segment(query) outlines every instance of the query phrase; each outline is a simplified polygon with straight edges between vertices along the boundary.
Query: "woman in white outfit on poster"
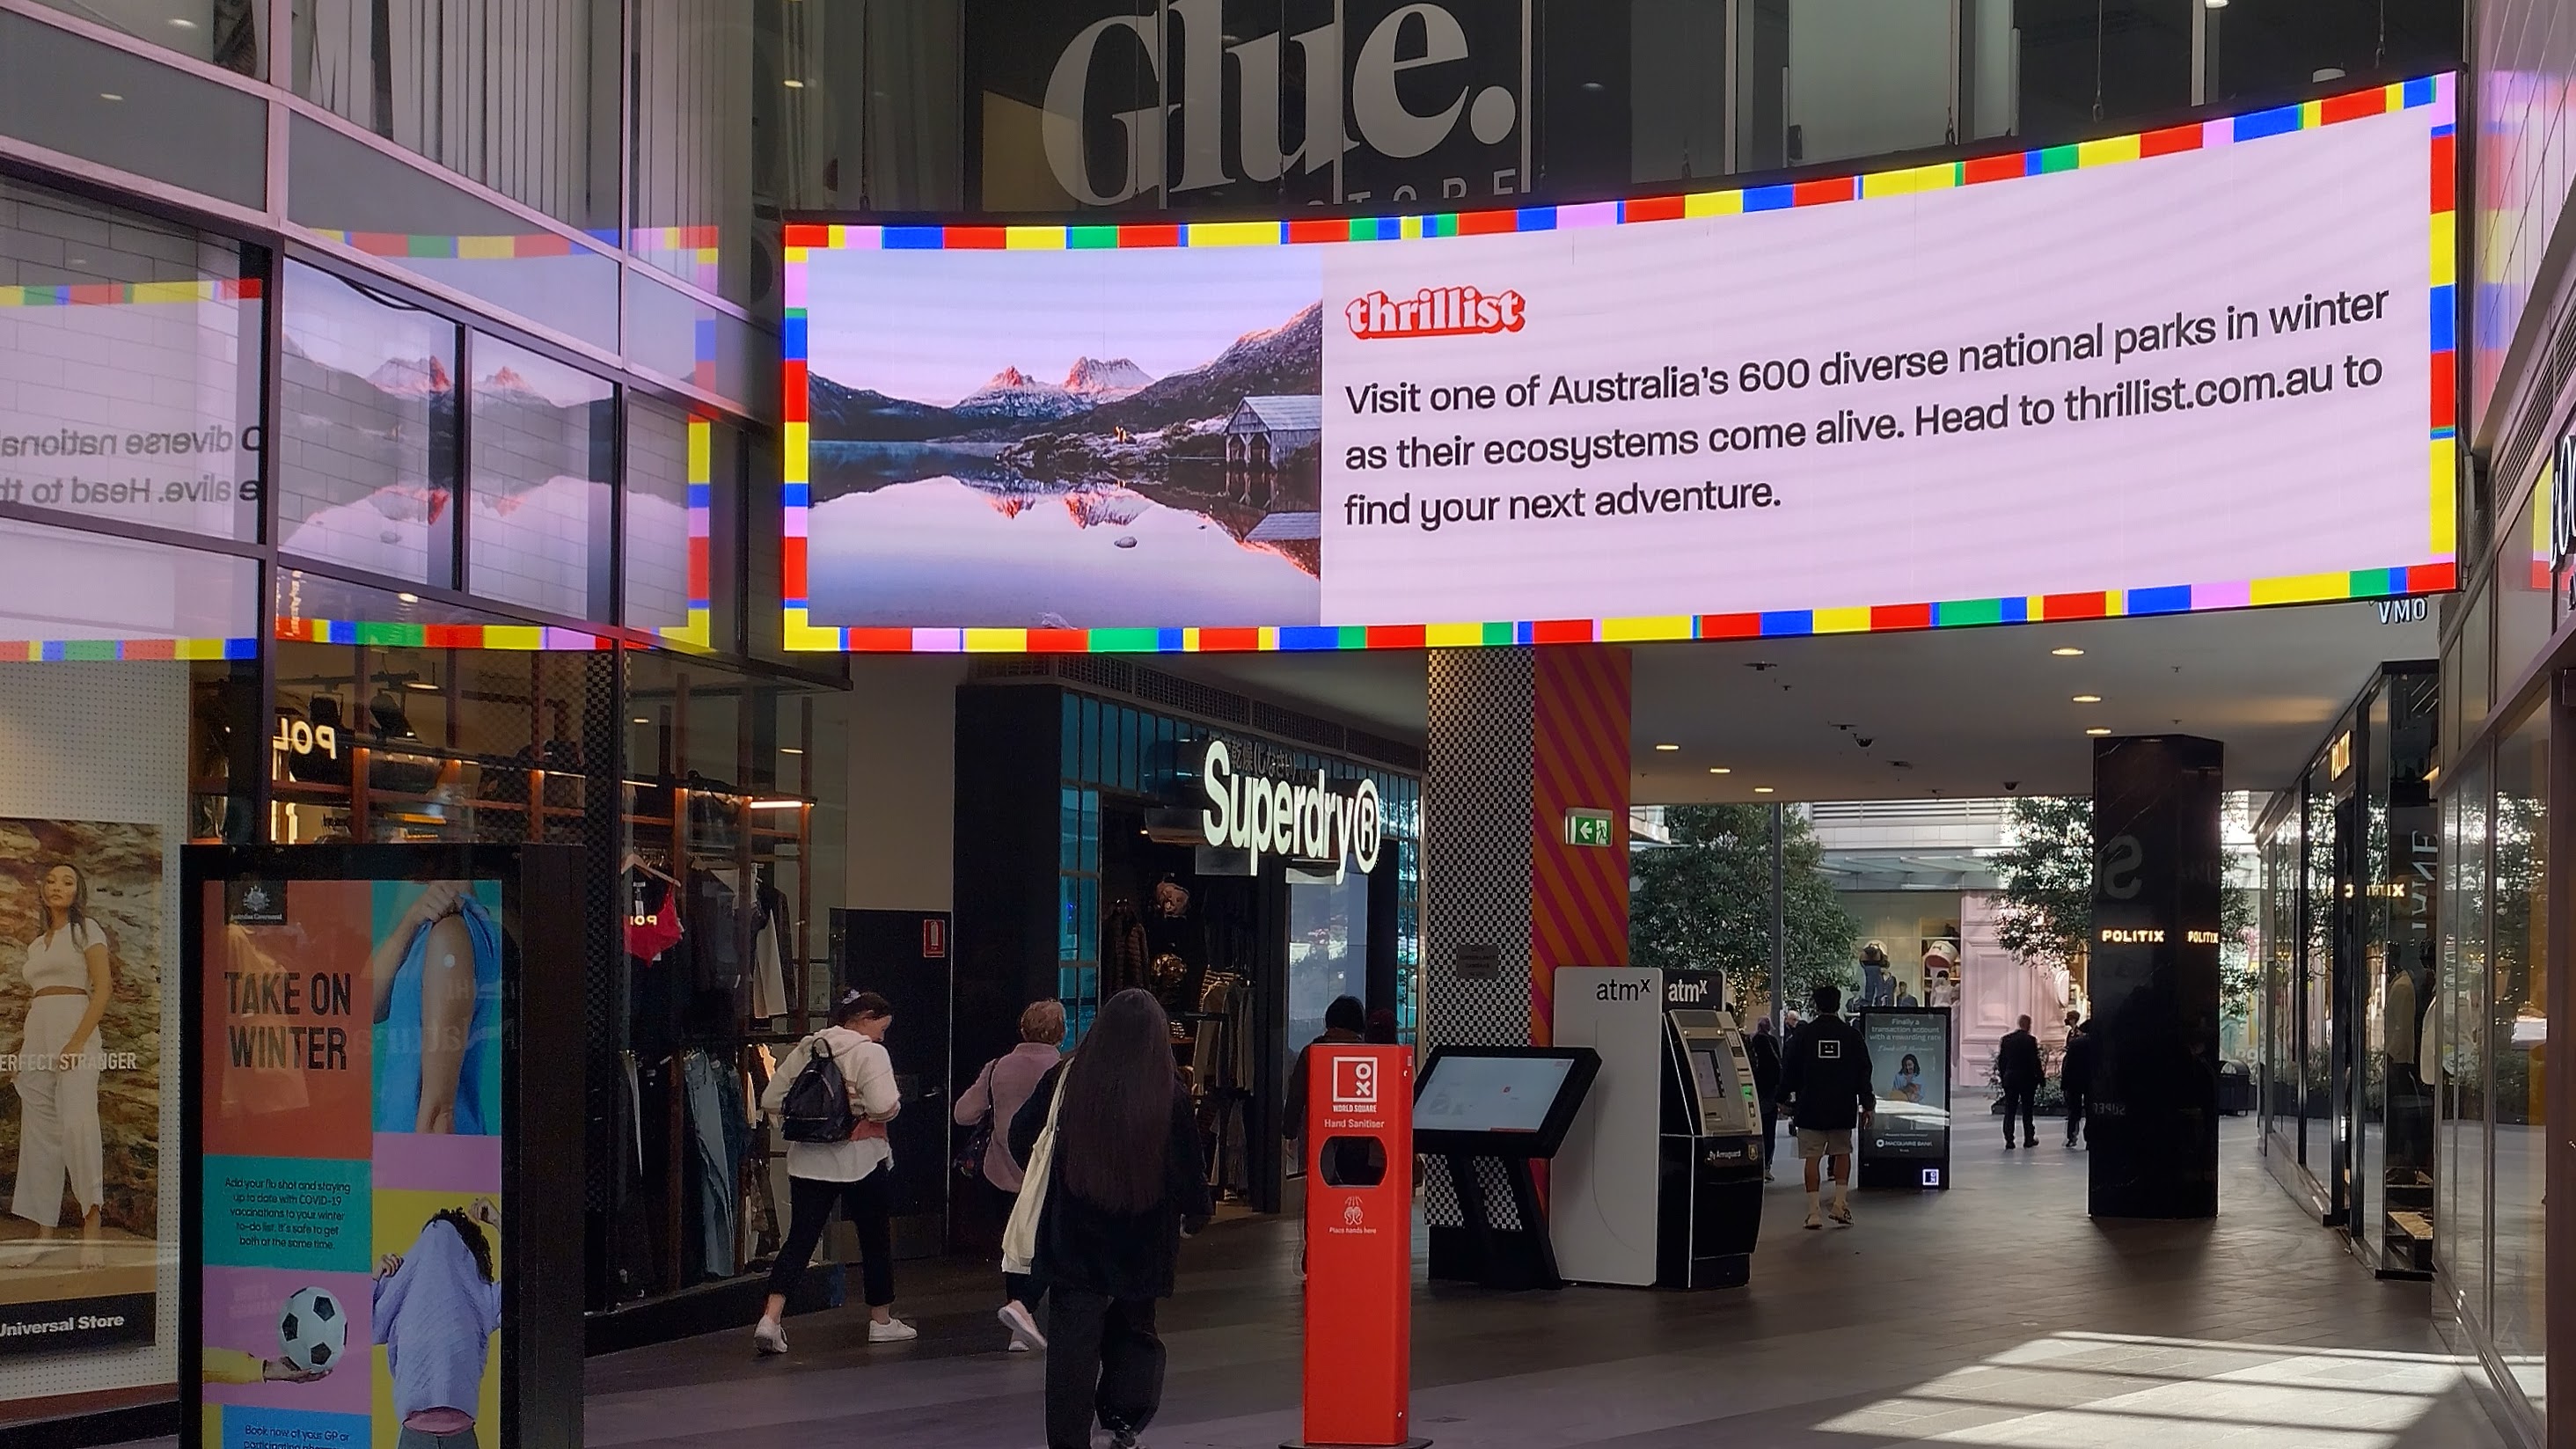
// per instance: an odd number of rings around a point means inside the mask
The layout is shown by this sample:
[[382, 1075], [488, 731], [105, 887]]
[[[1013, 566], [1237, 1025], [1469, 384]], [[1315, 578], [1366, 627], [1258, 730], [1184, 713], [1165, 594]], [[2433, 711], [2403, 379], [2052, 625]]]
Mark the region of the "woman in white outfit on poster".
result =
[[82, 1268], [103, 1267], [100, 1214], [103, 1195], [103, 1149], [98, 1102], [99, 1080], [105, 1057], [100, 1028], [112, 987], [109, 941], [103, 927], [87, 913], [87, 879], [75, 865], [55, 861], [38, 878], [45, 930], [25, 948], [22, 970], [31, 994], [13, 1075], [22, 1106], [13, 1214], [39, 1225], [38, 1244], [17, 1250], [21, 1266], [46, 1250], [59, 1225], [66, 1178], [82, 1215]]

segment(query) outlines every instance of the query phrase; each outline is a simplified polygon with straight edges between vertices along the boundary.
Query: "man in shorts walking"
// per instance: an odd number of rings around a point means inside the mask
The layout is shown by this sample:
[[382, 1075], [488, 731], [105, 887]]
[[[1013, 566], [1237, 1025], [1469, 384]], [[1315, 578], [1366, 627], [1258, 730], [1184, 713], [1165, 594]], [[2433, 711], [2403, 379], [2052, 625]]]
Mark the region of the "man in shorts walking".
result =
[[1805, 1229], [1821, 1229], [1820, 1200], [1822, 1170], [1829, 1162], [1835, 1189], [1830, 1217], [1841, 1227], [1853, 1223], [1848, 1197], [1856, 1128], [1866, 1129], [1876, 1103], [1868, 1052], [1859, 1032], [1840, 1015], [1841, 992], [1829, 983], [1813, 989], [1814, 1016], [1790, 1039], [1783, 1062], [1782, 1095], [1793, 1104], [1793, 1126], [1804, 1166], [1807, 1201]]

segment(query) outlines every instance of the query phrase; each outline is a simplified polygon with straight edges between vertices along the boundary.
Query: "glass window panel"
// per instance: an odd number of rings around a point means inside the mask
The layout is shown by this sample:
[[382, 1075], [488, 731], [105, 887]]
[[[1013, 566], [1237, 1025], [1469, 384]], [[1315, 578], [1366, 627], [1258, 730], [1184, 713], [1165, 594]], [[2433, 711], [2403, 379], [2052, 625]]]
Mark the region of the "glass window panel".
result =
[[635, 271], [626, 276], [624, 345], [628, 364], [670, 382], [694, 387], [757, 413], [774, 406], [777, 371], [777, 338], [741, 318]]
[[265, 203], [266, 107], [259, 97], [16, 14], [0, 12], [0, 134], [257, 209]]
[[[755, 13], [768, 8], [719, 0], [669, 0], [637, 9], [633, 47], [634, 115], [630, 246], [639, 258], [669, 274], [739, 303], [750, 300], [755, 261], [751, 244], [753, 188], [741, 182], [755, 170], [753, 112], [760, 79], [754, 64]], [[860, 25], [859, 6], [832, 5], [814, 24], [846, 16], [853, 29]], [[775, 90], [788, 78], [772, 74], [766, 85]], [[760, 107], [766, 112], [777, 102], [763, 95]]]
[[496, 305], [544, 327], [608, 350], [619, 346], [619, 265], [613, 258], [310, 119], [297, 116], [290, 129], [290, 214], [295, 225]]
[[253, 482], [257, 481], [262, 288], [238, 244], [86, 201], [0, 179], [0, 501], [149, 524], [216, 538], [251, 540], [260, 526]]
[[2544, 487], [2531, 488], [2504, 538], [2495, 571], [2496, 686], [2508, 687], [2545, 647], [2551, 632], [2551, 572], [2553, 559]]
[[1061, 778], [1069, 781], [1078, 780], [1081, 732], [1080, 705], [1079, 697], [1069, 693], [1060, 695], [1062, 714], [1059, 739], [1059, 769]]
[[2492, 857], [2489, 1046], [2492, 1069], [2492, 1333], [2497, 1352], [2534, 1406], [2543, 1403], [2546, 1359], [2544, 1201], [2547, 1121], [2545, 1103], [2547, 911], [2546, 826], [2549, 708], [2537, 708], [2497, 746]]
[[2488, 1011], [2488, 948], [2487, 927], [2489, 779], [2483, 750], [2462, 763], [2458, 846], [2457, 959], [2452, 1018], [2457, 1027], [2444, 1044], [2454, 1105], [2443, 1173], [2457, 1181], [2459, 1196], [2453, 1215], [2441, 1228], [2442, 1238], [2451, 1245], [2448, 1261], [2466, 1313], [2482, 1326], [2490, 1322], [2487, 1297], [2489, 1160], [2489, 1060], [2494, 1034]]
[[690, 582], [690, 490], [692, 459], [690, 416], [682, 411], [630, 392], [627, 401], [627, 431], [622, 539], [624, 604], [622, 621], [633, 628], [660, 629], [684, 627], [689, 622]]
[[164, 50], [250, 76], [263, 74], [265, 48], [263, 41], [268, 8], [266, 0], [35, 0], [39, 3], [93, 23], [108, 26]]
[[[846, 0], [830, 5], [789, 4], [777, 8], [790, 80], [802, 85], [781, 85], [770, 102], [783, 149], [782, 174], [787, 209], [949, 212], [965, 209], [962, 138], [961, 0]], [[1300, 105], [1301, 90], [1292, 82], [1283, 92], [1283, 107]]]
[[451, 582], [457, 431], [457, 328], [436, 314], [305, 265], [290, 263], [286, 268], [281, 372], [284, 395], [277, 509], [279, 545], [285, 550], [410, 581], [445, 585]]
[[[177, 641], [245, 641], [233, 650], [244, 654], [259, 631], [258, 569], [253, 561], [11, 520], [0, 520], [0, 642], [0, 659], [171, 657], [179, 650], [133, 647]], [[220, 657], [226, 650], [200, 647]]]
[[622, 7], [613, 0], [441, 0], [435, 4], [380, 4], [359, 0], [296, 0], [293, 10], [294, 88], [304, 97], [412, 152], [578, 228], [614, 227], [618, 187], [619, 39]]
[[615, 475], [615, 388], [588, 373], [478, 333], [472, 339], [472, 359], [467, 586], [474, 594], [560, 614], [604, 619], [610, 616], [611, 492]]

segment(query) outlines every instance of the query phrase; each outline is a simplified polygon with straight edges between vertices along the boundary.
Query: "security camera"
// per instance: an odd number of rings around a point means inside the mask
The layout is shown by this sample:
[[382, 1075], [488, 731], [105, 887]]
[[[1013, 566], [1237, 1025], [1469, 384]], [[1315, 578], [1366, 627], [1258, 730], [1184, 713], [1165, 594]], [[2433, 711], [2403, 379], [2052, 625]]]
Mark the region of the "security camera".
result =
[[1854, 735], [1853, 739], [1858, 746], [1864, 749], [1870, 748], [1874, 743], [1874, 737]]
[[2017, 792], [2020, 782], [2017, 780], [2006, 780], [2001, 783], [2003, 787], [2008, 793]]

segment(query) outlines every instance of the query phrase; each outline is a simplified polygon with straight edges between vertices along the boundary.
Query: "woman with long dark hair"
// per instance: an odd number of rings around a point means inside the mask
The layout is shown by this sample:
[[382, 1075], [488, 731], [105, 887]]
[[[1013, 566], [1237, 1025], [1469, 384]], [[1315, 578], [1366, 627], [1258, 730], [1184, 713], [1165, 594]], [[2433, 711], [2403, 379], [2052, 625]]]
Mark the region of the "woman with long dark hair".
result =
[[44, 865], [37, 878], [43, 930], [25, 946], [21, 971], [31, 994], [12, 1074], [23, 1107], [12, 1213], [39, 1226], [38, 1253], [54, 1240], [66, 1184], [82, 1216], [82, 1268], [102, 1267], [103, 1141], [98, 1102], [99, 1079], [106, 1060], [101, 1026], [113, 986], [110, 943], [104, 929], [88, 912], [88, 882], [79, 867], [64, 859]]
[[1032, 1272], [1047, 1285], [1051, 1304], [1045, 1411], [1050, 1449], [1088, 1449], [1094, 1416], [1121, 1449], [1132, 1446], [1159, 1407], [1165, 1354], [1155, 1328], [1156, 1301], [1173, 1293], [1179, 1239], [1203, 1224], [1210, 1211], [1206, 1173], [1190, 1102], [1175, 1068], [1166, 1013], [1150, 993], [1129, 988], [1108, 1000], [1070, 1061], [1046, 1074], [1010, 1123], [1009, 1146], [1015, 1161], [1026, 1163], [1053, 1110], [1056, 1132]]

